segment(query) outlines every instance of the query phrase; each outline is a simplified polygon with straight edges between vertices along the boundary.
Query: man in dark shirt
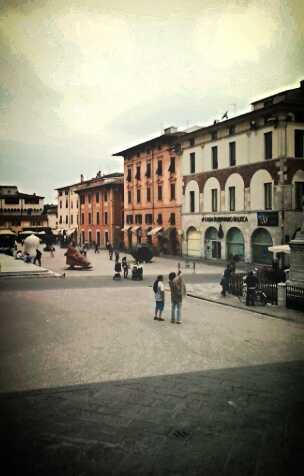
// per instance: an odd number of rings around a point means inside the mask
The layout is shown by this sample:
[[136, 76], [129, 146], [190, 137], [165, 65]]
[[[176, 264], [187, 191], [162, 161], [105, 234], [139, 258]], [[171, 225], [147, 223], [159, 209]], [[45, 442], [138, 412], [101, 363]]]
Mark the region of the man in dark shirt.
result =
[[248, 306], [253, 305], [254, 307], [255, 296], [255, 292], [257, 288], [258, 281], [256, 276], [254, 275], [252, 271], [250, 271], [245, 280], [246, 286], [247, 284], [246, 304]]

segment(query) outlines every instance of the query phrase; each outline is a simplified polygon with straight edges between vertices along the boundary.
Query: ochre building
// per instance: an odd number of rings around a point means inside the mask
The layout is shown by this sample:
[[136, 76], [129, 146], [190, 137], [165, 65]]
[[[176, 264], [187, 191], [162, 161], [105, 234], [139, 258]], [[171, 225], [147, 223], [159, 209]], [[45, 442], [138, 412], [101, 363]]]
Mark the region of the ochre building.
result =
[[176, 128], [171, 127], [164, 130], [164, 134], [114, 154], [114, 156], [124, 156], [124, 243], [127, 248], [131, 248], [143, 242], [149, 242], [157, 251], [170, 254], [180, 254], [181, 250], [180, 234], [181, 230], [182, 182], [179, 151], [180, 147], [180, 140], [184, 133], [178, 132]]
[[82, 186], [78, 186], [75, 192], [79, 197], [79, 242], [91, 244], [95, 243], [104, 248], [108, 240], [114, 247], [120, 246], [123, 240], [123, 235], [121, 230], [123, 226], [123, 174], [117, 173], [112, 173], [87, 181]]

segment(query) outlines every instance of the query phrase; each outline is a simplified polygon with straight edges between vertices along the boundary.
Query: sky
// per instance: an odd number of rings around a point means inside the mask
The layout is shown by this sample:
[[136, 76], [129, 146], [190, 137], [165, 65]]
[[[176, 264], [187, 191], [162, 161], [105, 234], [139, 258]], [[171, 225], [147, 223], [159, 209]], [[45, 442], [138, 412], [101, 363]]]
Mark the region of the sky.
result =
[[78, 182], [82, 172], [86, 178], [94, 177], [99, 170], [105, 173], [123, 170], [123, 159], [112, 157], [115, 152], [161, 133], [164, 127], [175, 126], [182, 130], [193, 125], [208, 125], [228, 111], [229, 117], [249, 110], [252, 101], [281, 90], [299, 86], [299, 81], [304, 78], [304, 0], [153, 0], [0, 0], [0, 184], [17, 185], [21, 192], [42, 194], [48, 202], [55, 202], [57, 187]]

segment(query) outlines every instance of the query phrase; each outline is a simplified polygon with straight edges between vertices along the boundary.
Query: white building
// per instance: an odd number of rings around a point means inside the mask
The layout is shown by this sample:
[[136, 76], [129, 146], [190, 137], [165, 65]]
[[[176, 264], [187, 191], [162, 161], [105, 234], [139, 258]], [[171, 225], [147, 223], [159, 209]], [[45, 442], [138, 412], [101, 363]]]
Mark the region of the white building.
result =
[[183, 254], [217, 260], [226, 260], [236, 255], [242, 260], [259, 263], [271, 263], [272, 255], [268, 251], [268, 246], [288, 243], [302, 223], [302, 208], [304, 192], [304, 81], [301, 81], [300, 87], [271, 96], [252, 103], [252, 111], [195, 131], [187, 135], [182, 144], [182, 163], [184, 180], [182, 221], [183, 231]]

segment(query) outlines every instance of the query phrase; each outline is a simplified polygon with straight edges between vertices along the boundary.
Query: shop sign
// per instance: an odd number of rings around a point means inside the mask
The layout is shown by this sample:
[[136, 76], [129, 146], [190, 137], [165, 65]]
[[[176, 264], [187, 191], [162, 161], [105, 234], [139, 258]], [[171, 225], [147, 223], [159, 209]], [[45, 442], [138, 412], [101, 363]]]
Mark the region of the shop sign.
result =
[[258, 226], [278, 226], [279, 224], [279, 219], [278, 212], [272, 212], [274, 211], [269, 212], [265, 211], [266, 212], [257, 212], [257, 222]]
[[248, 222], [248, 217], [246, 216], [241, 216], [235, 215], [237, 216], [206, 216], [202, 217], [202, 222]]

